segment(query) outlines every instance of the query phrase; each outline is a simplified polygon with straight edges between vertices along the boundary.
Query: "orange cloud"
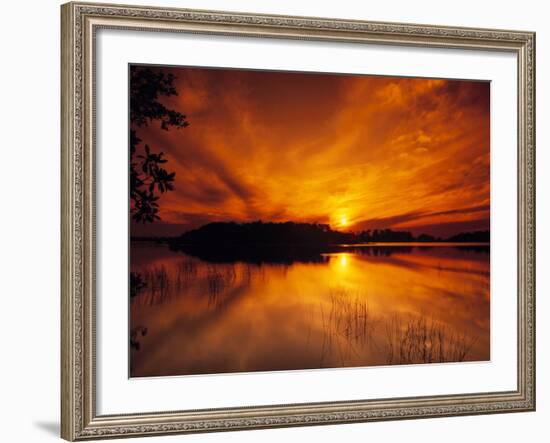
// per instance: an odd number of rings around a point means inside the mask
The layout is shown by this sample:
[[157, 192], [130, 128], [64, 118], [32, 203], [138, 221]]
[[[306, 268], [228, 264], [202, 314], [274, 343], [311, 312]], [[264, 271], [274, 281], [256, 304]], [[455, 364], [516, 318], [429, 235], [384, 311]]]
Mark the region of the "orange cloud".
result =
[[165, 100], [166, 105], [187, 115], [190, 127], [179, 130], [164, 131], [153, 125], [139, 129], [139, 136], [155, 150], [164, 152], [168, 160], [167, 168], [176, 172], [175, 190], [162, 196], [160, 200], [162, 223], [132, 227], [135, 233], [177, 233], [214, 220], [316, 221], [329, 223], [337, 229], [344, 216], [349, 229], [375, 228], [395, 228], [450, 235], [461, 230], [489, 228], [490, 86], [488, 82], [389, 77], [189, 68], [156, 68], [172, 72], [176, 77], [178, 96]]

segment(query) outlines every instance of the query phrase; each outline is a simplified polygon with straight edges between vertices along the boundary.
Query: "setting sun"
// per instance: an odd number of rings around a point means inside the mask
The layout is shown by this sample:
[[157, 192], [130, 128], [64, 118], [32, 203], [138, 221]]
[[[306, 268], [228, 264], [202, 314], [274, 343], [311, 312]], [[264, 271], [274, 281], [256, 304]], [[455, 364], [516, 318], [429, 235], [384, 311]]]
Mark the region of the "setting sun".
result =
[[348, 220], [346, 216], [341, 216], [340, 221], [340, 226], [345, 227], [348, 225]]
[[[425, 234], [446, 237], [465, 231], [487, 230], [489, 226], [489, 142], [490, 87], [488, 82], [422, 79], [393, 77], [334, 75], [194, 68], [158, 67], [154, 75], [173, 75], [177, 96], [163, 98], [163, 106], [176, 108], [189, 118], [190, 127], [180, 130], [165, 130], [155, 124], [134, 127], [141, 141], [138, 151], [146, 144], [154, 151], [163, 151], [168, 173], [175, 173], [175, 189], [160, 196], [157, 222], [150, 224], [132, 223], [132, 236], [177, 236], [211, 222], [233, 221], [243, 223], [259, 220], [274, 222], [312, 222], [330, 225], [333, 229], [358, 232], [376, 229], [408, 230], [416, 235]], [[465, 184], [465, 173], [472, 180]]]

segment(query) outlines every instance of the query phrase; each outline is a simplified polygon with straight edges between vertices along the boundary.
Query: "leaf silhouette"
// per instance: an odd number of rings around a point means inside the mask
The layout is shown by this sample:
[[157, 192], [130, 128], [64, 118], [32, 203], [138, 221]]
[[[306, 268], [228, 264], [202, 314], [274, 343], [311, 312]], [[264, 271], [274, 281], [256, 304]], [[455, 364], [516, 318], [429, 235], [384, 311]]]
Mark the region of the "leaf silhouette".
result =
[[174, 85], [175, 76], [157, 69], [132, 66], [130, 70], [130, 121], [131, 125], [130, 138], [130, 181], [129, 179], [131, 216], [134, 221], [145, 223], [151, 223], [161, 219], [159, 215], [158, 193], [162, 194], [174, 190], [175, 172], [169, 172], [161, 166], [167, 163], [168, 159], [164, 158], [164, 152], [156, 153], [149, 144], [145, 144], [138, 154], [142, 141], [137, 134], [137, 129], [158, 122], [161, 129], [168, 130], [172, 127], [177, 129], [189, 126], [186, 116], [178, 111], [166, 107], [158, 100], [162, 97], [176, 96], [178, 93]]

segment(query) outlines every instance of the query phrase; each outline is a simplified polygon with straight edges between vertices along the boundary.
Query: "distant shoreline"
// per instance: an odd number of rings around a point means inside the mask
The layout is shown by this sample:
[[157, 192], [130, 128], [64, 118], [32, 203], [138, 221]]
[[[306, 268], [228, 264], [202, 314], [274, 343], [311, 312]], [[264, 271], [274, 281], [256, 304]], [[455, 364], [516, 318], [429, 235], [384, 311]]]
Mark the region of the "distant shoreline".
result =
[[440, 250], [449, 249], [466, 250], [489, 254], [491, 245], [487, 242], [389, 242], [314, 244], [316, 243], [292, 243], [288, 242], [270, 243], [240, 243], [228, 240], [218, 243], [185, 243], [168, 239], [134, 238], [133, 248], [139, 248], [138, 243], [144, 246], [153, 248], [158, 247], [166, 248], [176, 253], [180, 252], [209, 263], [227, 263], [240, 262], [258, 264], [266, 263], [290, 265], [297, 262], [304, 263], [326, 263], [329, 257], [334, 254], [352, 254], [382, 256], [388, 256], [395, 253], [411, 253], [415, 251]]
[[426, 233], [415, 235], [409, 231], [394, 231], [390, 229], [377, 229], [352, 232], [334, 230], [328, 224], [288, 222], [267, 222], [258, 221], [249, 223], [226, 222], [212, 222], [195, 229], [185, 232], [178, 236], [160, 236], [146, 235], [131, 237], [133, 241], [147, 240], [168, 243], [171, 247], [178, 248], [190, 246], [197, 248], [214, 248], [222, 246], [241, 246], [250, 248], [281, 247], [324, 248], [345, 245], [353, 245], [357, 247], [361, 245], [401, 245], [405, 246], [424, 245], [444, 245], [455, 244], [488, 245], [490, 241], [490, 234], [488, 230], [484, 231], [462, 232], [445, 238], [437, 237]]
[[[322, 245], [294, 243], [252, 243], [256, 246], [275, 247], [280, 246], [309, 247], [322, 247], [329, 246], [346, 248], [361, 247], [384, 246], [408, 246], [443, 247], [447, 246], [451, 247], [456, 246], [490, 246], [490, 242], [460, 242], [438, 241], [425, 242], [417, 241], [406, 242], [400, 241], [394, 242], [372, 242], [350, 243], [320, 244]], [[147, 237], [138, 236], [129, 238], [131, 242], [144, 242], [169, 243], [179, 238], [177, 237]], [[188, 245], [199, 246], [201, 245], [189, 243]], [[204, 247], [210, 247], [213, 245], [205, 244]], [[232, 243], [237, 247], [240, 243]], [[180, 243], [180, 245], [187, 245], [184, 243]], [[231, 243], [226, 243], [226, 245], [231, 244]]]

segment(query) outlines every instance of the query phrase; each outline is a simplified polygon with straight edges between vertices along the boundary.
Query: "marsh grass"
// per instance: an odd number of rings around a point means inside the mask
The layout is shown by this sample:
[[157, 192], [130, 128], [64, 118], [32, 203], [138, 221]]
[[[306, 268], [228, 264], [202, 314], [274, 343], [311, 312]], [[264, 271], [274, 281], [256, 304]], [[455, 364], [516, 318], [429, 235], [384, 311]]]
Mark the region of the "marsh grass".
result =
[[206, 279], [208, 294], [208, 298], [209, 304], [215, 305], [219, 301], [219, 297], [233, 285], [237, 277], [236, 269], [234, 264], [221, 267], [214, 265], [208, 265], [206, 268]]
[[194, 260], [190, 259], [184, 259], [179, 262], [176, 266], [174, 288], [176, 291], [180, 292], [186, 288], [191, 283], [197, 278], [198, 268], [197, 264]]
[[[220, 298], [239, 282], [249, 284], [255, 271], [254, 267], [248, 266], [240, 267], [234, 263], [221, 266], [212, 264], [202, 265], [191, 259], [186, 259], [168, 267], [164, 265], [146, 268], [140, 272], [139, 288], [134, 284], [137, 289], [132, 294], [132, 303], [151, 305], [161, 304], [177, 297], [181, 297], [194, 292], [206, 295], [209, 307], [217, 304]], [[132, 272], [131, 276], [138, 275]], [[134, 276], [132, 281], [137, 281]]]
[[388, 364], [406, 364], [429, 363], [462, 362], [466, 359], [477, 339], [464, 333], [456, 333], [447, 326], [423, 315], [400, 315], [396, 314], [389, 319], [385, 325], [386, 351], [386, 360]]
[[164, 265], [161, 266], [152, 268], [153, 269], [148, 269], [143, 272], [143, 278], [146, 290], [144, 292], [143, 302], [147, 304], [152, 305], [164, 302], [171, 296], [170, 291], [172, 284], [170, 277]]
[[327, 304], [320, 303], [320, 313], [323, 337], [321, 346], [320, 367], [327, 363], [327, 358], [337, 358], [342, 366], [347, 366], [357, 358], [370, 351], [381, 352], [386, 364], [393, 365], [431, 363], [464, 362], [478, 339], [464, 333], [457, 333], [451, 327], [422, 314], [394, 314], [388, 317], [376, 317], [369, 308], [368, 298], [362, 293], [344, 288], [334, 288], [329, 291]]
[[[388, 315], [375, 315], [369, 304], [368, 296], [362, 291], [345, 287], [329, 288], [318, 309], [312, 308], [303, 334], [308, 348], [315, 330], [321, 332], [319, 368], [336, 362], [342, 366], [350, 366], [362, 360], [370, 353], [378, 355], [377, 360], [392, 365], [430, 363], [461, 362], [467, 360], [477, 339], [466, 333], [458, 332], [450, 326], [422, 314], [396, 313]], [[231, 297], [232, 289], [239, 285], [250, 285], [252, 280], [256, 281], [264, 278], [262, 268], [251, 264], [200, 264], [190, 258], [168, 267], [164, 265], [147, 268], [140, 272], [136, 293], [132, 297], [132, 303], [155, 305], [167, 302], [174, 298], [188, 295], [203, 297], [209, 309], [218, 309]], [[139, 343], [136, 336], [133, 345]]]
[[329, 289], [328, 299], [330, 304], [327, 311], [320, 303], [320, 309], [323, 335], [320, 366], [322, 367], [326, 356], [336, 349], [341, 364], [345, 365], [351, 358], [359, 356], [365, 346], [371, 344], [376, 322], [369, 309], [367, 297], [359, 292], [355, 292], [343, 287]]

